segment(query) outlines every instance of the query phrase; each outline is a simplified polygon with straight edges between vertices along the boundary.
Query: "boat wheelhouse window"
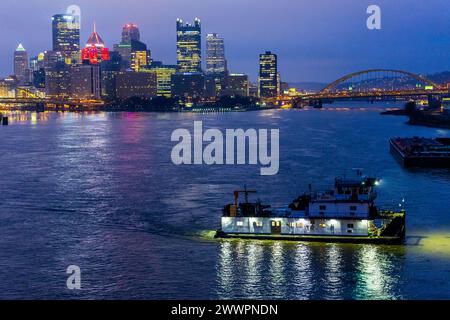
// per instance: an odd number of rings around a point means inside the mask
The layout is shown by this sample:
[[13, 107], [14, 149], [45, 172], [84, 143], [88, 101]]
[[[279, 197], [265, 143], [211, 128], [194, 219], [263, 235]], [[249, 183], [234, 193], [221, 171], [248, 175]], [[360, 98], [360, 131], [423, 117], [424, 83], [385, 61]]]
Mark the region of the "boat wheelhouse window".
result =
[[352, 211], [356, 211], [357, 210], [357, 206], [350, 206], [350, 210]]
[[319, 208], [319, 210], [324, 211], [326, 210], [326, 206], [324, 205], [320, 205]]
[[255, 221], [254, 224], [255, 227], [263, 227], [263, 222], [261, 221]]
[[326, 228], [326, 224], [323, 223], [318, 226], [321, 228]]
[[350, 229], [354, 228], [354, 224], [349, 224], [346, 226]]

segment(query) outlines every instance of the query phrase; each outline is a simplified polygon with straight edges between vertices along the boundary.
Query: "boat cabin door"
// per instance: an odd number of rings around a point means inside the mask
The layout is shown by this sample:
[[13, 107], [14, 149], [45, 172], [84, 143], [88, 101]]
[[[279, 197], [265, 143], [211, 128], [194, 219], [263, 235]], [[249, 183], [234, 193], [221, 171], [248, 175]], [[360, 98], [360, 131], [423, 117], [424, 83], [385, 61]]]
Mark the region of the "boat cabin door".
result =
[[280, 235], [281, 233], [281, 221], [277, 221], [273, 220], [271, 222], [271, 234]]

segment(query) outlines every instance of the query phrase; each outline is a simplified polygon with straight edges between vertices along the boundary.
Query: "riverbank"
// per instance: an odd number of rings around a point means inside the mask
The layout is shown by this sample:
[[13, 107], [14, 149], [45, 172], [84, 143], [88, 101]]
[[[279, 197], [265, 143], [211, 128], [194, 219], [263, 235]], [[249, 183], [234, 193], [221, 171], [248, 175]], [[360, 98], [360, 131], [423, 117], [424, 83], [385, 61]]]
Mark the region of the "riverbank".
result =
[[409, 123], [413, 125], [417, 125], [431, 127], [443, 128], [450, 129], [450, 114], [446, 114], [441, 112], [415, 112], [409, 115]]
[[404, 109], [397, 109], [389, 110], [379, 113], [382, 115], [405, 116], [409, 117], [408, 124], [414, 125], [450, 129], [450, 114], [440, 110], [434, 110], [430, 111], [426, 110], [413, 110], [406, 108]]

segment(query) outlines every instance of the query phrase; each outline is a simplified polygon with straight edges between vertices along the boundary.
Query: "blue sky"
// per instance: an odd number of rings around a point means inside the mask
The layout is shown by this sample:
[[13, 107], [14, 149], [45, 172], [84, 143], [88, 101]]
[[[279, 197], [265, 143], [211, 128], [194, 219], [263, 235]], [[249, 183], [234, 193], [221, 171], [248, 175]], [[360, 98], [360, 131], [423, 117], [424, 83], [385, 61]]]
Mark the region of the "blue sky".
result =
[[[0, 2], [0, 74], [4, 76], [11, 73], [13, 51], [21, 41], [31, 56], [51, 47], [51, 18], [53, 14], [65, 12], [67, 5], [78, 4], [82, 11], [82, 45], [86, 41], [92, 29], [92, 22], [96, 21], [98, 31], [109, 47], [120, 41], [122, 24], [132, 21], [140, 26], [142, 40], [147, 43], [155, 59], [170, 63], [176, 62], [175, 25], [176, 17], [188, 21], [198, 17], [202, 20], [203, 33], [216, 32], [225, 38], [227, 58], [231, 71], [248, 73], [255, 80], [258, 69], [258, 54], [269, 49], [279, 55], [279, 67], [284, 81], [309, 81], [328, 82], [346, 73], [375, 67], [396, 68], [419, 73], [430, 73], [450, 69], [450, 1], [445, 0], [266, 0], [70, 0], [9, 0]], [[371, 31], [366, 28], [367, 8], [371, 4], [380, 5], [382, 12], [382, 30]]]

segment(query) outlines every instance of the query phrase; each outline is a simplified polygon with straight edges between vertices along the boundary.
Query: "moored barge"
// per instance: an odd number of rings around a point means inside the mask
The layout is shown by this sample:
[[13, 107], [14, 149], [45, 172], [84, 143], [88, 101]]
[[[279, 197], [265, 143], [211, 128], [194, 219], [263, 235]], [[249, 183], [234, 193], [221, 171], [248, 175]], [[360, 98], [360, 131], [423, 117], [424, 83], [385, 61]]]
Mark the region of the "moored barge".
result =
[[426, 138], [415, 137], [411, 138], [394, 138], [390, 139], [390, 151], [399, 163], [400, 162], [405, 167], [450, 167], [450, 138], [438, 138], [434, 139]]
[[[221, 229], [216, 232], [216, 238], [230, 238], [276, 240], [294, 240], [303, 241], [396, 244], [402, 244], [405, 238], [405, 225], [406, 213], [404, 209], [397, 211], [377, 208], [374, 202], [377, 195], [375, 189], [378, 179], [360, 176], [356, 179], [336, 178], [334, 190], [319, 192], [308, 191], [292, 202], [288, 207], [275, 209], [260, 202], [249, 202], [248, 196], [257, 192], [252, 190], [234, 191], [235, 202], [224, 207], [221, 223]], [[245, 194], [245, 202], [239, 203], [239, 194]]]

